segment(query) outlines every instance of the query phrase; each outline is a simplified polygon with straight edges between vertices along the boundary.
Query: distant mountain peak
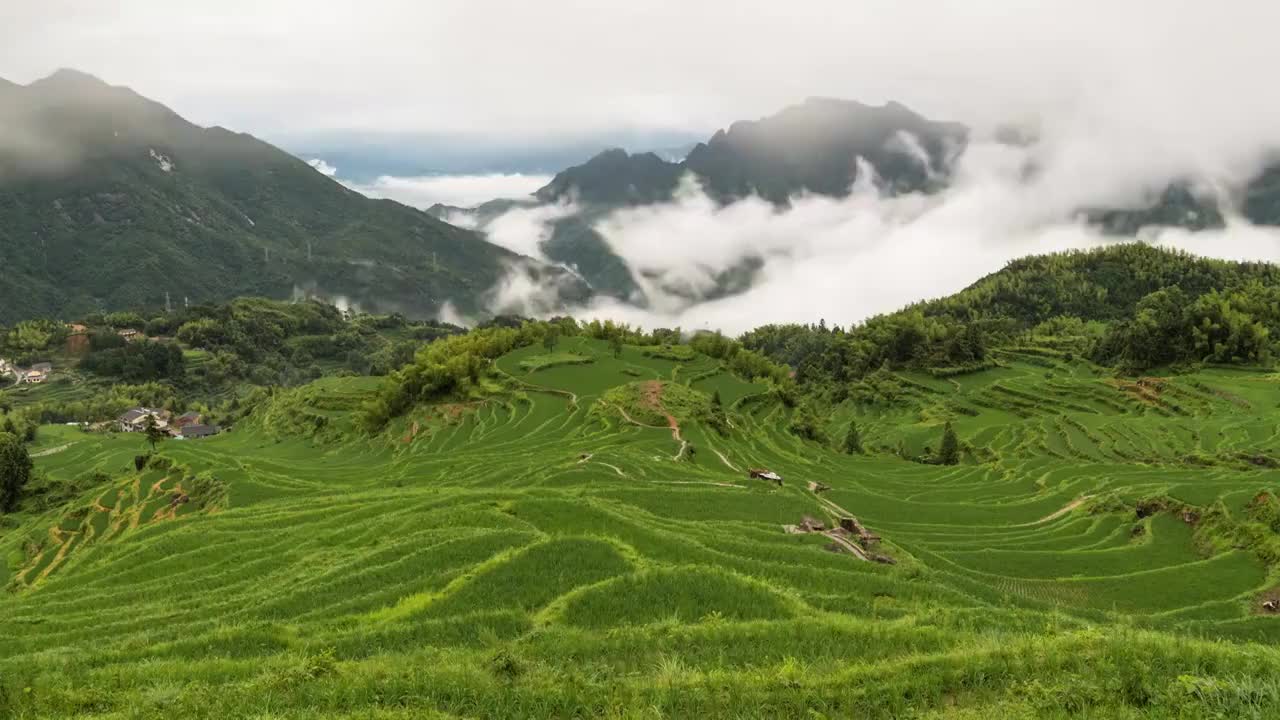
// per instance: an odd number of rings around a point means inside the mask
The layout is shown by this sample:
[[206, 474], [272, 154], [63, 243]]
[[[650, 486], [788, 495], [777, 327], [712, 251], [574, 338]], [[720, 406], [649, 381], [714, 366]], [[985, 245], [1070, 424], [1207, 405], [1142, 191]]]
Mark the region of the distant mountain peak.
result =
[[535, 193], [538, 199], [545, 202], [554, 202], [572, 198], [590, 204], [625, 204], [657, 202], [669, 198], [677, 183], [682, 170], [680, 164], [670, 163], [651, 152], [631, 154], [620, 148], [612, 148], [599, 153], [583, 164], [566, 170], [556, 175], [550, 183]]
[[91, 74], [71, 68], [59, 68], [50, 75], [32, 82], [28, 87], [48, 87], [52, 86], [75, 87], [85, 87], [89, 86], [101, 88], [112, 87], [103, 80]]

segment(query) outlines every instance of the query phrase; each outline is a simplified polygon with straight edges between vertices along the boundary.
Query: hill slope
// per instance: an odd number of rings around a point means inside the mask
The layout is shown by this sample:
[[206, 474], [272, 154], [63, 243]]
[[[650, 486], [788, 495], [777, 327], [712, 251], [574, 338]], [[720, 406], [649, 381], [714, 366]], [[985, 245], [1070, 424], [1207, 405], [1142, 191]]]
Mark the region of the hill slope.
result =
[[[394, 202], [370, 200], [319, 174], [302, 161], [248, 135], [195, 126], [159, 104], [75, 71], [61, 71], [28, 86], [6, 85], [0, 88], [0, 244], [6, 270], [0, 278], [0, 322], [41, 314], [73, 315], [91, 310], [162, 306], [167, 292], [174, 302], [222, 300], [249, 293], [285, 298], [296, 291], [314, 291], [330, 297], [343, 296], [370, 307], [432, 315], [445, 301], [476, 310], [510, 263], [531, 262], [485, 241], [481, 237]], [[563, 276], [561, 271], [543, 268], [534, 271]]]
[[[36, 447], [38, 466], [56, 480], [98, 468], [114, 475], [62, 508], [19, 516], [16, 529], [0, 529], [0, 551], [14, 592], [0, 596], [0, 711], [37, 716], [119, 713], [137, 717], [248, 716], [268, 703], [277, 717], [578, 717], [891, 718], [1054, 717], [1075, 701], [1093, 717], [1268, 717], [1280, 709], [1276, 695], [1257, 691], [1280, 673], [1280, 622], [1262, 607], [1276, 592], [1274, 558], [1258, 552], [1280, 506], [1267, 492], [1276, 474], [1244, 460], [1277, 432], [1277, 385], [1256, 372], [1206, 371], [1153, 387], [1113, 381], [1084, 360], [1010, 353], [1002, 366], [948, 381], [913, 372], [889, 373], [905, 394], [895, 406], [839, 404], [820, 426], [825, 435], [841, 434], [851, 418], [864, 427], [866, 454], [844, 454], [788, 431], [801, 412], [689, 347], [621, 346], [585, 336], [563, 337], [553, 349], [533, 341], [498, 358], [467, 393], [414, 406], [372, 441], [355, 435], [353, 416], [375, 389], [369, 378], [336, 378], [277, 395], [228, 435], [162, 446], [163, 459], [135, 472], [141, 439], [46, 426]], [[948, 420], [963, 441], [962, 463], [945, 467], [901, 459], [936, 441]], [[779, 472], [781, 485], [747, 477], [749, 467]], [[853, 533], [829, 530], [854, 515]], [[723, 402], [724, 422], [716, 421], [713, 394]]]

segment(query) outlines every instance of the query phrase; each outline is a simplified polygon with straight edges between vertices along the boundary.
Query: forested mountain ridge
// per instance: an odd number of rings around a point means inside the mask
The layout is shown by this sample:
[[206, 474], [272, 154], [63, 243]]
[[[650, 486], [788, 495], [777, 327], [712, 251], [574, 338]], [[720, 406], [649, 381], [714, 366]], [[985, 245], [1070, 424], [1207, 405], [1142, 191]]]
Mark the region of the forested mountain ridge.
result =
[[1074, 251], [1020, 258], [952, 296], [921, 302], [844, 329], [824, 325], [767, 325], [744, 335], [744, 346], [795, 368], [801, 382], [834, 387], [841, 393], [886, 369], [914, 369], [945, 376], [971, 372], [998, 362], [1003, 348], [1023, 345], [1050, 353], [1082, 356], [1123, 373], [1141, 373], [1168, 366], [1203, 364], [1267, 365], [1280, 355], [1280, 267], [1272, 264], [1216, 260], [1138, 243], [1127, 243], [1086, 251]]
[[[0, 85], [0, 250], [7, 270], [0, 278], [0, 322], [47, 314], [73, 315], [91, 311], [164, 306], [167, 292], [172, 302], [222, 300], [248, 293], [281, 298], [300, 291], [345, 298], [375, 308], [433, 315], [447, 301], [474, 311], [511, 263], [527, 263], [533, 272], [567, 276], [489, 243], [475, 233], [445, 224], [428, 214], [391, 201], [369, 199], [320, 174], [300, 160], [246, 134], [192, 125], [164, 106], [83, 73], [65, 70], [26, 86]], [[580, 284], [570, 283], [570, 292], [584, 291]]]

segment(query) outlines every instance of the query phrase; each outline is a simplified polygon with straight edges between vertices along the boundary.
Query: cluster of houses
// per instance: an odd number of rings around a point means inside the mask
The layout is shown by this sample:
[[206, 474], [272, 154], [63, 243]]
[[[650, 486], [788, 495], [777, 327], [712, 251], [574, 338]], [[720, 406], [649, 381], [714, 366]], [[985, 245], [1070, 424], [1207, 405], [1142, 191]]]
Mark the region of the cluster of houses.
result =
[[175, 416], [168, 410], [138, 407], [129, 410], [117, 418], [117, 427], [122, 432], [143, 432], [151, 424], [177, 439], [199, 439], [219, 434], [222, 430], [219, 426], [205, 423], [201, 413], [190, 412]]
[[[52, 373], [53, 367], [49, 362], [34, 363], [30, 368], [22, 368], [0, 357], [0, 378], [11, 377], [15, 379], [14, 385], [31, 384], [40, 384], [46, 382]], [[67, 325], [68, 333], [68, 348], [74, 353], [77, 348], [87, 350], [89, 327], [83, 324], [73, 323]], [[130, 343], [145, 339], [165, 343], [169, 338], [159, 337], [149, 338], [137, 329], [121, 329], [116, 332], [121, 338]]]
[[16, 378], [15, 385], [26, 384], [38, 384], [46, 381], [52, 372], [52, 364], [47, 362], [33, 364], [30, 368], [21, 368], [4, 359], [0, 359], [0, 376], [10, 376]]

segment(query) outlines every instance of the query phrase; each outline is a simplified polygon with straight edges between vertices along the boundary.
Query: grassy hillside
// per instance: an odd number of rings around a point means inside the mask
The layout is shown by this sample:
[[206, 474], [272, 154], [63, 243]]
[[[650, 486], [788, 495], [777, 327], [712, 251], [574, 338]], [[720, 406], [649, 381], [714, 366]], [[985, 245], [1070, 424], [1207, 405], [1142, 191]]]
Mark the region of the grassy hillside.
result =
[[[108, 475], [63, 508], [3, 518], [0, 552], [9, 593], [0, 597], [0, 708], [20, 717], [701, 717], [806, 718], [1271, 717], [1280, 711], [1280, 621], [1261, 605], [1279, 591], [1275, 459], [1280, 379], [1268, 371], [1214, 368], [1175, 377], [1122, 380], [1079, 357], [1005, 348], [992, 368], [945, 379], [913, 370], [885, 370], [875, 380], [895, 393], [893, 402], [842, 401], [816, 419], [827, 436], [841, 438], [851, 419], [861, 427], [866, 454], [848, 455], [788, 433], [796, 414], [778, 385], [736, 377], [717, 359], [679, 347], [616, 345], [580, 335], [508, 351], [449, 396], [409, 406], [372, 437], [357, 433], [359, 410], [380, 390], [370, 378], [327, 378], [270, 399], [230, 433], [201, 442], [167, 442], [144, 470], [134, 470], [141, 439], [46, 426], [32, 449], [38, 468], [56, 480], [98, 471]], [[961, 463], [948, 467], [923, 463], [949, 421], [961, 439]], [[825, 531], [851, 515], [880, 542]], [[750, 468], [774, 470], [783, 484], [748, 478]], [[818, 520], [824, 532], [788, 532]]]

